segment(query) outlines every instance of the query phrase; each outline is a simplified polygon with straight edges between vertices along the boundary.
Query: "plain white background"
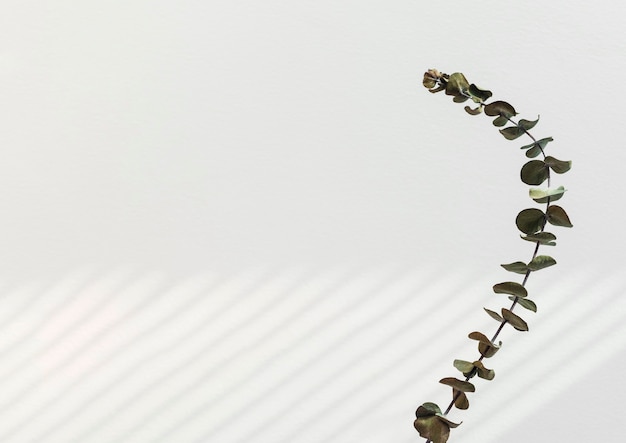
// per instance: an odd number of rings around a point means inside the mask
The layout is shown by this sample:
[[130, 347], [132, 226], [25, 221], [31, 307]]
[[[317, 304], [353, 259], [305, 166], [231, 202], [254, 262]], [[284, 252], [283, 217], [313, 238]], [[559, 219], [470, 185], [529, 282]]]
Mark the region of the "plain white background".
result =
[[461, 71], [471, 81], [513, 104], [523, 119], [542, 117], [533, 134], [554, 137], [548, 154], [574, 163], [572, 171], [552, 181], [569, 189], [560, 204], [568, 211], [575, 229], [554, 228], [558, 247], [541, 251], [555, 256], [559, 265], [531, 276], [527, 287], [540, 312], [525, 314], [532, 330], [524, 334], [506, 329], [503, 350], [489, 362], [498, 375], [492, 383], [479, 383], [468, 411], [451, 413], [452, 420], [464, 421], [449, 441], [617, 441], [626, 333], [624, 326], [622, 170], [624, 164], [622, 95], [626, 66], [623, 25], [626, 9], [620, 2], [494, 1], [429, 3], [418, 1], [200, 1], [10, 2], [4, 4], [0, 25], [1, 201], [0, 234], [0, 440], [4, 442], [368, 442], [421, 440], [412, 426], [414, 408], [428, 400], [446, 407], [451, 394], [436, 381], [455, 374], [453, 358], [475, 359], [474, 344], [464, 337], [475, 329], [490, 335], [497, 325], [480, 311], [505, 306], [490, 287], [511, 277], [498, 264], [529, 259], [533, 245], [520, 240], [513, 220], [520, 210], [534, 205], [519, 177], [526, 140], [506, 141], [484, 116], [471, 117], [443, 94], [430, 95], [421, 84], [424, 70]]

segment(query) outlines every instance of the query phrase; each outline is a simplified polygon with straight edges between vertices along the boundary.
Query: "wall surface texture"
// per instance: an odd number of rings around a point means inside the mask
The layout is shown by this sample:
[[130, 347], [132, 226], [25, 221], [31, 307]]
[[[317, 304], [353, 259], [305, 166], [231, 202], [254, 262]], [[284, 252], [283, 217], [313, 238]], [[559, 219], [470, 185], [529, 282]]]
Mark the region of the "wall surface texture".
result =
[[494, 382], [479, 382], [469, 410], [449, 415], [464, 425], [453, 431], [450, 442], [623, 441], [619, 414], [626, 387], [621, 377], [626, 358], [623, 204], [623, 80], [626, 76], [626, 6], [616, 1], [441, 2], [360, 0], [220, 0], [4, 1], [0, 24], [0, 442], [35, 442], [406, 443], [422, 441], [412, 426], [416, 406], [428, 400], [447, 406], [451, 393], [437, 381], [456, 374], [451, 361], [477, 357], [468, 333], [477, 329], [490, 335], [497, 325], [481, 311], [504, 306], [490, 286], [511, 278], [498, 264], [529, 259], [533, 245], [520, 239], [513, 220], [520, 210], [534, 205], [519, 177], [525, 141], [506, 141], [485, 116], [469, 116], [447, 96], [429, 94], [421, 83], [424, 70], [462, 71], [468, 79], [514, 105], [523, 119], [542, 118], [533, 133], [554, 139], [549, 154], [574, 163], [571, 172], [552, 181], [569, 189], [561, 201], [575, 228], [556, 230], [558, 246], [541, 250], [559, 263], [530, 277], [527, 287], [539, 311], [524, 314], [531, 332], [503, 331], [503, 349], [489, 362], [497, 374]]

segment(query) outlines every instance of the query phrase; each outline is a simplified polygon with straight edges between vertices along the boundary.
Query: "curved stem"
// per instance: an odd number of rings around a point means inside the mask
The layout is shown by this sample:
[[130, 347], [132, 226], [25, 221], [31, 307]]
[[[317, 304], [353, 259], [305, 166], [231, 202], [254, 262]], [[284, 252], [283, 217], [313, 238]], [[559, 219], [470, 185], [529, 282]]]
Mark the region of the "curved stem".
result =
[[[490, 341], [494, 343], [495, 342], [505, 326], [508, 322], [507, 320], [503, 320], [498, 327]], [[451, 411], [456, 401], [462, 393], [457, 392], [453, 397], [443, 414], [445, 416]], [[537, 241], [531, 258], [531, 261], [536, 258], [539, 251], [540, 243], [541, 242]], [[532, 271], [528, 269], [525, 274], [521, 285], [525, 286]], [[525, 134], [529, 136], [534, 143], [538, 143], [536, 139], [527, 129], [522, 128]], [[515, 297], [509, 309], [512, 312], [518, 303], [519, 297]], [[509, 122], [520, 128], [519, 124], [507, 117], [506, 117]], [[547, 210], [550, 205], [550, 197], [548, 196], [546, 206], [546, 213], [547, 215]], [[548, 177], [547, 175], [548, 188], [550, 185], [550, 171], [548, 168]], [[474, 376], [472, 375], [464, 377], [466, 382]], [[546, 158], [544, 150], [539, 146], [544, 159]], [[484, 355], [481, 354], [477, 361], [481, 361], [484, 359]], [[541, 228], [539, 232], [543, 232], [545, 227], [545, 222], [543, 227]], [[431, 439], [427, 439], [425, 443], [431, 443]]]

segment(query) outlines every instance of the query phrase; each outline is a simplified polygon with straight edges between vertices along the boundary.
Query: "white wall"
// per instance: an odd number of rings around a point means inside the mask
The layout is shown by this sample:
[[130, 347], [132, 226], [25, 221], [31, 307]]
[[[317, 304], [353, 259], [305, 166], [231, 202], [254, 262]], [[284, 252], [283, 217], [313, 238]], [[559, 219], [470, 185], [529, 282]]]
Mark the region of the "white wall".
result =
[[412, 426], [414, 409], [425, 400], [447, 405], [450, 392], [436, 381], [456, 373], [451, 360], [476, 356], [466, 333], [480, 329], [490, 336], [496, 325], [480, 311], [502, 307], [490, 286], [511, 277], [498, 264], [530, 258], [532, 245], [519, 239], [513, 220], [520, 209], [534, 206], [518, 176], [525, 157], [518, 147], [530, 141], [504, 141], [485, 116], [471, 117], [444, 95], [430, 95], [420, 83], [426, 68], [464, 72], [468, 79], [514, 105], [523, 119], [542, 118], [534, 132], [539, 137], [554, 136], [548, 153], [574, 163], [572, 171], [553, 180], [569, 190], [561, 201], [576, 227], [556, 230], [558, 247], [544, 250], [560, 263], [531, 277], [528, 288], [540, 312], [526, 315], [531, 332], [504, 331], [502, 352], [489, 362], [498, 375], [492, 383], [479, 383], [468, 411], [450, 414], [465, 423], [453, 432], [450, 442], [581, 440], [617, 442], [620, 404], [626, 388], [620, 377], [625, 357], [622, 206], [623, 131], [622, 84], [626, 69], [623, 23], [626, 9], [620, 2], [496, 1], [427, 3], [418, 1], [189, 1], [29, 2], [6, 0], [0, 20], [0, 144], [0, 207], [0, 442], [338, 442], [421, 441]]

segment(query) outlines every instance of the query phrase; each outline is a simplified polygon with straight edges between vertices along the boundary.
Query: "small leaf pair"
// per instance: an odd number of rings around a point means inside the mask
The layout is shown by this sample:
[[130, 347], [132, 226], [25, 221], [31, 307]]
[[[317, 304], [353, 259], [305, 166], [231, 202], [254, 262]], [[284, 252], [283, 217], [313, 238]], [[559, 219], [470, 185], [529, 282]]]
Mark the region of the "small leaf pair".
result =
[[490, 340], [483, 334], [479, 332], [473, 332], [468, 335], [470, 339], [478, 341], [478, 349], [480, 354], [485, 358], [489, 358], [496, 354], [500, 347], [502, 343], [500, 341], [497, 345]]
[[[505, 128], [499, 131], [507, 140], [514, 140], [518, 138], [534, 127], [538, 123], [539, 119], [532, 121], [526, 120], [521, 118], [518, 123], [513, 126]], [[511, 121], [508, 118], [507, 121]]]
[[[552, 266], [556, 264], [556, 260], [549, 256], [545, 255], [539, 255], [534, 258], [527, 264], [523, 262], [519, 261], [507, 264], [500, 265], [507, 271], [516, 273], [521, 274], [525, 274], [530, 271], [536, 271]], [[495, 286], [494, 289], [495, 292]]]
[[446, 443], [449, 437], [450, 429], [458, 427], [461, 423], [455, 423], [447, 419], [442, 413], [438, 405], [427, 401], [416, 409], [416, 419], [413, 424], [420, 436], [429, 440], [435, 443]]
[[[502, 315], [501, 315], [494, 311], [490, 310], [486, 308], [483, 308], [491, 317], [501, 323], [506, 322], [512, 325], [516, 329], [522, 331], [528, 331], [528, 326], [526, 322], [518, 316], [511, 311], [505, 308], [501, 308]], [[524, 302], [528, 301], [527, 306], [535, 305], [533, 302], [524, 298], [517, 298], [514, 296], [510, 296], [509, 299], [516, 300], [520, 305]], [[536, 312], [536, 305], [535, 310]]]
[[532, 160], [523, 165], [520, 172], [521, 181], [529, 185], [539, 185], [549, 178], [549, 169], [552, 169], [556, 173], [561, 174], [571, 170], [571, 161], [562, 161], [548, 155], [544, 160]]
[[464, 410], [469, 408], [469, 401], [465, 393], [468, 392], [475, 392], [475, 386], [471, 383], [467, 381], [460, 380], [452, 377], [440, 379], [440, 383], [447, 385], [453, 388], [453, 401], [456, 408]]
[[495, 377], [495, 373], [493, 370], [485, 368], [485, 367], [481, 361], [470, 362], [462, 360], [456, 359], [453, 363], [454, 367], [464, 374], [464, 376], [470, 378], [474, 377], [476, 375], [482, 379], [491, 380]]
[[547, 209], [546, 213], [536, 208], [531, 208], [520, 211], [516, 218], [516, 225], [520, 231], [526, 234], [534, 234], [542, 231], [545, 225], [546, 221], [555, 226], [568, 227], [573, 227], [567, 214], [563, 208], [556, 205], [550, 205]]
[[525, 154], [528, 158], [532, 158], [536, 157], [540, 154], [543, 153], [546, 146], [549, 142], [553, 141], [553, 137], [548, 137], [539, 140], [528, 145], [523, 146], [519, 149], [525, 149], [527, 150]]

